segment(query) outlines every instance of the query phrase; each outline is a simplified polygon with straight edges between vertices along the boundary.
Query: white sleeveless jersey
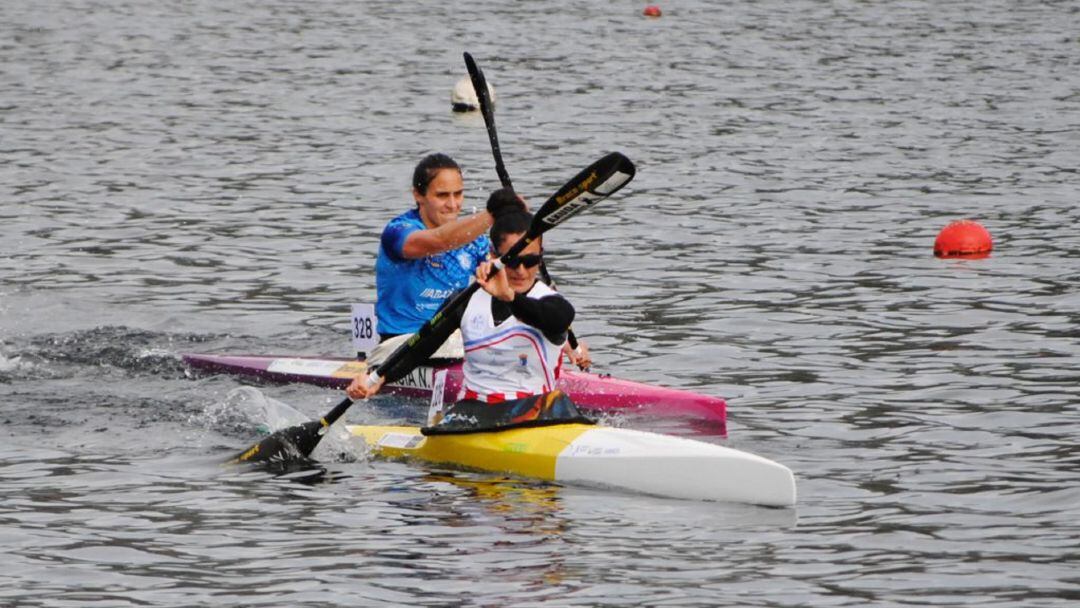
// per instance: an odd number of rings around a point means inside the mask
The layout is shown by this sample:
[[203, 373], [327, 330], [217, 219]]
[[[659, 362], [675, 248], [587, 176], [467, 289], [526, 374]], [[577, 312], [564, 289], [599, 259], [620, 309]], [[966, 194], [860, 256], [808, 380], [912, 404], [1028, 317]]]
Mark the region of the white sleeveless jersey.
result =
[[[477, 399], [491, 403], [514, 399], [553, 390], [560, 361], [562, 344], [551, 343], [541, 331], [511, 316], [496, 327], [491, 311], [492, 296], [485, 291], [479, 289], [471, 298], [463, 314], [461, 328], [465, 351], [463, 397], [467, 399]], [[526, 296], [536, 298], [559, 294], [538, 280]]]

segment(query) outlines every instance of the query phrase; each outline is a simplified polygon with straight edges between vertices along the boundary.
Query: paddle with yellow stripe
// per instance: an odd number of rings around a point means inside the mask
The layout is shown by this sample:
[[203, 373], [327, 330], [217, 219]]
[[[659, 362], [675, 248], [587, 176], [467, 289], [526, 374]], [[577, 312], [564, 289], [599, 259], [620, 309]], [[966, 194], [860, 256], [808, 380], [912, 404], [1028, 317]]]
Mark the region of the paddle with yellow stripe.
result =
[[[496, 261], [494, 271], [500, 269], [545, 232], [610, 196], [631, 181], [635, 174], [635, 166], [625, 155], [613, 151], [590, 165], [563, 186], [544, 203], [536, 213], [526, 234]], [[354, 402], [347, 397], [320, 419], [277, 431], [241, 452], [227, 462], [233, 463], [260, 462], [285, 464], [306, 460], [318, 445], [330, 426], [342, 416]], [[465, 306], [480, 285], [474, 282], [446, 302], [438, 312], [369, 375], [369, 384], [373, 385], [382, 377], [389, 383], [401, 378], [423, 362], [423, 354], [445, 341], [454, 328], [454, 324], [446, 321], [449, 313]]]

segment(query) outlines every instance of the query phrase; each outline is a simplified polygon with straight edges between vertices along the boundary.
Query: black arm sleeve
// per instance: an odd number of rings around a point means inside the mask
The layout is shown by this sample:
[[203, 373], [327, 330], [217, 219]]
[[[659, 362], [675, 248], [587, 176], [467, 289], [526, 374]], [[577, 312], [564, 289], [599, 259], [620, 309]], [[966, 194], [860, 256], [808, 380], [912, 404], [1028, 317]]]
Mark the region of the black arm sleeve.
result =
[[541, 298], [529, 298], [524, 294], [518, 293], [509, 305], [510, 312], [523, 322], [538, 329], [552, 342], [558, 344], [566, 340], [566, 335], [575, 315], [575, 311], [572, 305], [561, 295], [548, 295]]

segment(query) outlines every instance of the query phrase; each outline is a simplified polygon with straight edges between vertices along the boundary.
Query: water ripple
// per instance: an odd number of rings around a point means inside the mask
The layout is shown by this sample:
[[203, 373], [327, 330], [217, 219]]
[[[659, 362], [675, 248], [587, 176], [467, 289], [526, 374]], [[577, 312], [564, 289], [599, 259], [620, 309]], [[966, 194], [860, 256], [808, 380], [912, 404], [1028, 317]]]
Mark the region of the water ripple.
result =
[[[1080, 240], [1076, 235], [1077, 36], [1080, 14], [1069, 2], [788, 2], [680, 3], [647, 20], [638, 8], [600, 4], [254, 2], [172, 3], [66, 0], [47, 5], [15, 0], [0, 6], [0, 450], [0, 602], [24, 606], [181, 605], [909, 605], [1066, 606], [1077, 599], [1077, 516]], [[548, 264], [579, 312], [574, 329], [590, 341], [598, 371], [725, 396], [731, 406], [728, 444], [779, 459], [797, 472], [801, 504], [793, 511], [692, 504], [375, 461], [349, 442], [331, 445], [321, 481], [218, 468], [217, 462], [267, 429], [322, 414], [340, 396], [304, 386], [246, 388], [227, 376], [189, 377], [178, 356], [189, 350], [349, 355], [348, 302], [374, 299], [372, 267], [381, 225], [410, 205], [408, 176], [418, 156], [435, 149], [451, 152], [465, 166], [468, 208], [497, 185], [482, 120], [448, 112], [448, 91], [462, 74], [461, 44], [479, 58], [497, 91], [499, 133], [508, 169], [528, 201], [538, 205], [588, 162], [615, 148], [635, 159], [639, 173], [626, 191], [544, 237]], [[994, 235], [995, 252], [983, 260], [938, 260], [930, 252], [937, 230], [962, 216], [980, 219]], [[350, 411], [351, 422], [417, 422], [408, 405], [379, 400]], [[693, 435], [695, 427], [626, 416], [609, 423]]]

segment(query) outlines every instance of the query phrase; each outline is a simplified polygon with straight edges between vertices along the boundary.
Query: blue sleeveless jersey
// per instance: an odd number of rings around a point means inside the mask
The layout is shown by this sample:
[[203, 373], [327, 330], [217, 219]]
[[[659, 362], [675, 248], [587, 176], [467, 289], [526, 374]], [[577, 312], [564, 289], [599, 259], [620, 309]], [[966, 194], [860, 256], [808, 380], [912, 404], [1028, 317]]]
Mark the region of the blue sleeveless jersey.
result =
[[376, 312], [379, 334], [400, 334], [416, 332], [435, 313], [446, 298], [455, 291], [468, 285], [479, 262], [485, 260], [491, 248], [488, 236], [484, 234], [463, 247], [420, 259], [406, 259], [401, 251], [409, 234], [426, 228], [416, 208], [391, 220], [383, 230], [376, 265], [376, 281], [377, 293]]

